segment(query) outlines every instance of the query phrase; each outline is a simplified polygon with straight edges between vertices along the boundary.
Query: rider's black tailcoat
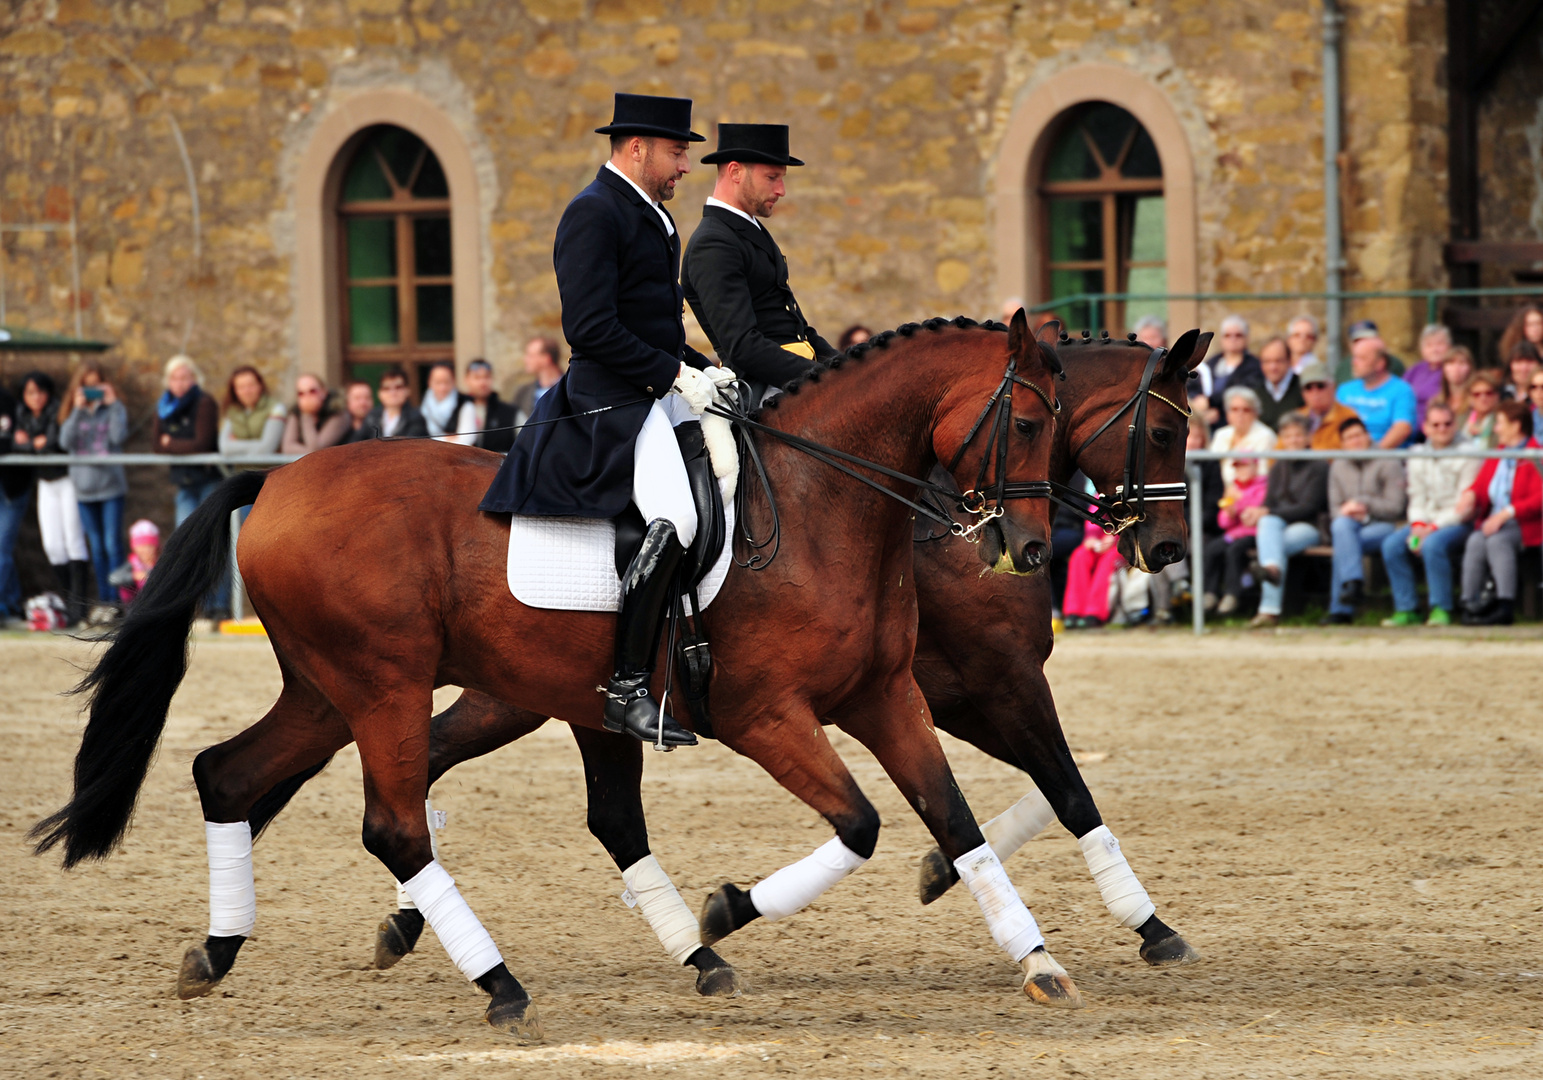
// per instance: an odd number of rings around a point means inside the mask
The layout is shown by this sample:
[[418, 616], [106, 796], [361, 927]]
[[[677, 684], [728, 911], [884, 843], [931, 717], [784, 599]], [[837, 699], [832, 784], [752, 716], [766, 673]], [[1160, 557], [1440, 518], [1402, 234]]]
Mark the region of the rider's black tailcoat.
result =
[[[658, 213], [620, 176], [602, 166], [595, 180], [567, 206], [557, 229], [554, 254], [564, 333], [572, 351], [569, 370], [541, 399], [479, 507], [483, 511], [555, 516], [613, 517], [625, 510], [633, 491], [634, 443], [652, 403], [670, 392], [681, 361], [701, 369], [712, 362], [686, 344], [683, 322], [684, 297], [679, 281], [680, 242], [678, 231], [669, 236]], [[621, 406], [592, 416], [576, 415], [605, 406]]]
[[682, 276], [684, 295], [720, 358], [743, 379], [764, 386], [780, 387], [813, 367], [814, 363], [779, 346], [804, 340], [812, 347], [816, 360], [827, 361], [837, 352], [807, 323], [788, 284], [788, 262], [768, 230], [721, 207], [707, 206], [686, 252]]

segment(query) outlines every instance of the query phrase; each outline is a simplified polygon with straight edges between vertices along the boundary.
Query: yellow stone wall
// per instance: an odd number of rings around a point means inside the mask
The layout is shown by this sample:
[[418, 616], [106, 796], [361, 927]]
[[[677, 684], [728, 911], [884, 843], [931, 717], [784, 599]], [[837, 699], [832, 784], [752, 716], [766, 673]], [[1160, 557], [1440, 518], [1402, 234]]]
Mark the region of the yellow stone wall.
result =
[[[509, 0], [13, 0], [0, 13], [0, 206], [6, 220], [63, 224], [77, 212], [83, 332], [117, 342], [112, 357], [145, 377], [183, 343], [218, 377], [238, 363], [255, 362], [286, 386], [296, 368], [293, 169], [315, 121], [362, 87], [405, 86], [462, 117], [485, 190], [487, 352], [510, 375], [523, 337], [559, 325], [550, 242], [561, 209], [603, 160], [604, 142], [590, 130], [608, 120], [615, 89], [693, 96], [702, 132], [717, 120], [791, 122], [794, 152], [808, 160], [771, 225], [788, 253], [803, 306], [828, 337], [855, 321], [879, 328], [934, 314], [996, 315], [1003, 297], [994, 279], [992, 191], [996, 154], [1021, 96], [1053, 72], [1087, 59], [1128, 65], [1162, 90], [1182, 120], [1196, 162], [1201, 289], [1255, 291], [1321, 288], [1323, 280], [1319, 4], [1314, 0], [982, 0]], [[1435, 0], [1371, 0], [1350, 5], [1346, 33], [1347, 286], [1397, 289], [1444, 283], [1439, 246], [1446, 233], [1444, 103], [1441, 87], [1444, 6]], [[4, 237], [6, 319], [69, 333], [75, 295], [65, 233], [34, 231]], [[1399, 349], [1408, 349], [1423, 314], [1414, 304], [1370, 308]], [[682, 185], [672, 209], [688, 234], [711, 187], [710, 169], [697, 169]], [[1535, 215], [1537, 170], [1496, 199], [1510, 219]], [[1278, 329], [1296, 305], [1242, 305], [1261, 333]], [[190, 225], [193, 201], [178, 140], [185, 146], [203, 225], [197, 253]], [[1202, 313], [1210, 329], [1226, 309], [1209, 304]]]

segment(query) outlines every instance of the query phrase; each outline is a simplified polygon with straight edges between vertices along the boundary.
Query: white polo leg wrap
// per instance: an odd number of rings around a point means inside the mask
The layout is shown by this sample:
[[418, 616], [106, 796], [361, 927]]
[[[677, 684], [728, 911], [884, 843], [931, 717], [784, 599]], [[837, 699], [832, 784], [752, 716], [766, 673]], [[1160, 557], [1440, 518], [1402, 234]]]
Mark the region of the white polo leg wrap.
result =
[[639, 907], [667, 953], [676, 962], [682, 964], [702, 945], [698, 922], [655, 857], [651, 854], [621, 872], [627, 891], [623, 899]]
[[210, 937], [250, 936], [255, 922], [256, 902], [252, 855], [252, 833], [248, 822], [216, 823], [205, 821], [209, 869]]
[[835, 837], [806, 858], [779, 870], [753, 887], [750, 892], [751, 901], [758, 912], [770, 922], [796, 913], [869, 860], [850, 850], [839, 837]]
[[1045, 942], [1033, 916], [1021, 900], [990, 844], [986, 843], [956, 860], [955, 865], [961, 879], [969, 888], [980, 907], [996, 943], [1017, 963]]
[[1056, 820], [1055, 812], [1037, 786], [1006, 811], [980, 826], [981, 832], [1001, 861], [1005, 861], [1048, 827]]
[[[431, 800], [425, 799], [425, 806], [433, 859], [438, 862], [439, 853], [437, 845], [437, 830], [444, 825], [445, 812], [434, 810]], [[396, 882], [397, 905], [398, 909], [415, 909], [416, 906], [402, 884]]]
[[1108, 909], [1120, 924], [1136, 930], [1155, 913], [1155, 907], [1123, 855], [1118, 841], [1106, 826], [1100, 826], [1079, 839], [1078, 843]]
[[441, 942], [455, 965], [470, 981], [474, 981], [502, 962], [502, 958], [496, 945], [456, 888], [453, 880], [437, 861], [432, 861], [403, 886]]

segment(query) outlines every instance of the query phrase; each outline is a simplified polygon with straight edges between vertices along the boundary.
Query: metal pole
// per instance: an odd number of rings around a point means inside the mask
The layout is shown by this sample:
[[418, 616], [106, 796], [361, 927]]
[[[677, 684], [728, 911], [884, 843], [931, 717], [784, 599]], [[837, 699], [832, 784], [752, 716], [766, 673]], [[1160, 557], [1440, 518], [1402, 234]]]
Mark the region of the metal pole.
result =
[[[1342, 19], [1337, 0], [1324, 0], [1323, 23], [1323, 46], [1324, 178], [1325, 288], [1330, 294], [1341, 292], [1343, 263], [1339, 157], [1341, 150], [1341, 77], [1339, 49]], [[1343, 383], [1346, 373], [1339, 370], [1340, 349], [1343, 321], [1343, 300], [1335, 295], [1327, 298], [1323, 349], [1325, 362], [1338, 381]]]
[[1198, 636], [1205, 633], [1203, 595], [1204, 591], [1203, 547], [1204, 543], [1201, 470], [1199, 464], [1188, 464], [1186, 469], [1189, 486], [1189, 524], [1190, 578], [1192, 602], [1192, 625], [1194, 634]]

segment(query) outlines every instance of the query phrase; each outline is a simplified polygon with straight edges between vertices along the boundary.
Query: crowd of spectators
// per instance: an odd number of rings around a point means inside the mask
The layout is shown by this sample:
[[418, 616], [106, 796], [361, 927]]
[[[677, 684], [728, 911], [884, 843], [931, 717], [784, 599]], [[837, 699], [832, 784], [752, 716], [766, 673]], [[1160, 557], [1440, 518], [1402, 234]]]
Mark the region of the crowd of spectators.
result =
[[[1351, 622], [1365, 599], [1364, 559], [1375, 554], [1385, 567], [1395, 607], [1386, 624], [1509, 623], [1515, 616], [1521, 551], [1543, 544], [1543, 478], [1531, 461], [1444, 458], [1420, 452], [1409, 460], [1229, 461], [1201, 463], [1204, 535], [1191, 540], [1205, 552], [1206, 580], [1189, 582], [1184, 564], [1168, 568], [1149, 584], [1148, 612], [1163, 622], [1186, 593], [1220, 616], [1237, 615], [1258, 596], [1251, 626], [1270, 627], [1281, 618], [1293, 557], [1318, 546], [1333, 549], [1327, 622]], [[1253, 351], [1247, 321], [1230, 315], [1221, 324], [1216, 353], [1191, 375], [1189, 449], [1252, 451], [1535, 446], [1543, 416], [1543, 308], [1530, 305], [1517, 314], [1501, 340], [1498, 367], [1481, 369], [1445, 326], [1430, 324], [1419, 336], [1419, 359], [1407, 366], [1389, 352], [1374, 322], [1358, 321], [1347, 332], [1352, 379], [1340, 387], [1318, 355], [1319, 323], [1300, 314]], [[493, 367], [480, 358], [467, 365], [460, 386], [449, 362], [432, 366], [415, 405], [412, 376], [399, 366], [334, 389], [310, 372], [297, 377], [291, 404], [280, 402], [256, 367], [237, 367], [217, 400], [191, 357], [171, 357], [149, 423], [154, 451], [172, 456], [218, 452], [228, 457], [310, 453], [327, 447], [382, 438], [433, 438], [503, 452], [563, 370], [557, 341], [537, 336], [523, 351], [524, 383], [508, 403], [495, 392]], [[69, 466], [0, 466], [0, 616], [12, 624], [24, 609], [13, 553], [23, 517], [35, 498], [41, 542], [71, 625], [112, 619], [154, 560], [125, 544], [125, 470], [88, 459], [123, 450], [131, 428], [127, 408], [98, 362], [88, 359], [78, 365], [62, 394], [42, 371], [26, 375], [15, 398], [0, 388], [0, 433], [11, 455], [71, 454], [82, 460]], [[1116, 544], [1073, 514], [1061, 514], [1054, 528], [1056, 609], [1070, 627], [1103, 625], [1120, 599], [1123, 563]], [[172, 465], [173, 524], [179, 526], [234, 466]], [[1146, 316], [1133, 331], [1154, 348], [1167, 343], [1162, 321]], [[203, 605], [213, 618], [227, 615], [228, 589], [222, 585]], [[865, 339], [868, 329], [854, 325], [841, 336], [844, 346]], [[1417, 570], [1427, 580], [1427, 613], [1421, 618]], [[141, 520], [131, 530], [144, 538], [155, 525]]]
[[[1543, 308], [1530, 305], [1518, 312], [1502, 338], [1496, 367], [1483, 369], [1443, 324], [1426, 325], [1419, 338], [1419, 358], [1407, 365], [1390, 353], [1373, 321], [1354, 322], [1347, 334], [1352, 379], [1337, 387], [1331, 370], [1317, 358], [1318, 323], [1302, 314], [1254, 352], [1247, 321], [1231, 315], [1221, 325], [1218, 351], [1192, 375], [1189, 447], [1223, 451], [1411, 449], [1411, 458], [1201, 462], [1204, 536], [1191, 539], [1204, 553], [1205, 580], [1190, 582], [1185, 564], [1167, 568], [1151, 584], [1146, 613], [1164, 622], [1185, 592], [1216, 616], [1246, 615], [1245, 606], [1258, 596], [1251, 627], [1274, 627], [1284, 611], [1293, 557], [1313, 549], [1330, 550], [1326, 624], [1352, 623], [1367, 601], [1366, 557], [1381, 559], [1395, 607], [1383, 625], [1510, 624], [1516, 613], [1522, 552], [1543, 545], [1543, 477], [1532, 460], [1437, 457], [1451, 446], [1483, 449], [1536, 447], [1543, 422]], [[1057, 561], [1056, 591], [1067, 627], [1100, 625], [1108, 619], [1123, 561], [1090, 535]], [[1153, 347], [1167, 343], [1161, 322], [1144, 318], [1133, 331]], [[1053, 543], [1065, 552], [1068, 522], [1060, 521]], [[1427, 603], [1422, 615], [1417, 579], [1424, 573]]]
[[[25, 606], [15, 559], [16, 544], [29, 505], [35, 497], [41, 545], [55, 575], [54, 590], [61, 599], [60, 623], [68, 627], [111, 622], [131, 600], [156, 560], [161, 528], [146, 518], [126, 528], [127, 478], [123, 467], [90, 459], [124, 451], [131, 429], [129, 410], [97, 360], [79, 362], [62, 395], [50, 375], [32, 371], [22, 380], [17, 397], [0, 387], [0, 434], [6, 455], [68, 454], [81, 460], [71, 465], [18, 465], [13, 458], [0, 467], [0, 621], [11, 627], [23, 626]], [[420, 405], [413, 404], [412, 377], [406, 369], [392, 365], [379, 374], [376, 384], [355, 378], [337, 390], [313, 373], [299, 375], [290, 404], [279, 401], [258, 369], [245, 364], [232, 373], [220, 398], [205, 388], [203, 375], [192, 358], [178, 354], [165, 363], [161, 392], [146, 420], [153, 452], [175, 456], [216, 453], [235, 458], [277, 454], [302, 455], [338, 445], [383, 438], [433, 438], [505, 453], [540, 398], [560, 379], [563, 369], [557, 341], [539, 336], [527, 345], [522, 363], [529, 379], [509, 403], [499, 399], [492, 366], [481, 358], [468, 363], [459, 388], [454, 367], [446, 361], [429, 369]], [[173, 527], [179, 527], [237, 465], [174, 464], [165, 471], [172, 493]], [[229, 617], [229, 582], [224, 582], [203, 602], [204, 614], [213, 619]], [[238, 529], [250, 507], [237, 513]]]

